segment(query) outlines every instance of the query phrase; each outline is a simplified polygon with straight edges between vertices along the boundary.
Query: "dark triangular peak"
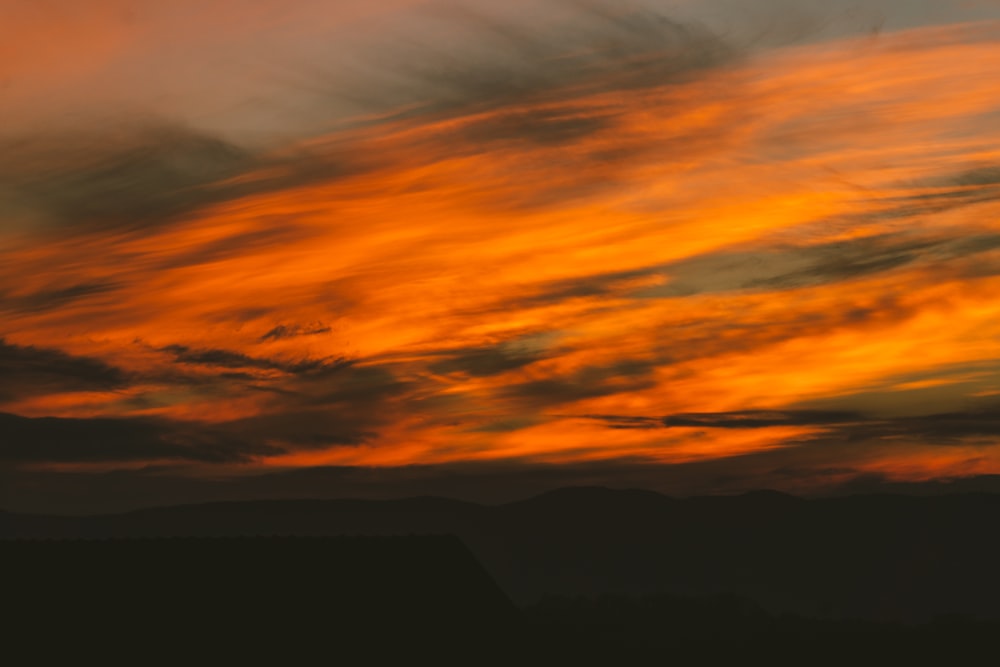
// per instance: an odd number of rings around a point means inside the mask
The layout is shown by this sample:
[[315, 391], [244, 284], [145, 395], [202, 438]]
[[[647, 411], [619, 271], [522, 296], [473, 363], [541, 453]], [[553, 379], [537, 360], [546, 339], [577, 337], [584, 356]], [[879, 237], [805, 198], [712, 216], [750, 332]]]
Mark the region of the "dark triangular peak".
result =
[[91, 645], [96, 641], [126, 642], [135, 650], [156, 646], [184, 647], [200, 651], [205, 645], [223, 657], [249, 657], [261, 651], [281, 654], [322, 650], [335, 657], [341, 649], [364, 650], [410, 645], [452, 651], [472, 642], [496, 641], [518, 627], [520, 615], [460, 540], [452, 536], [413, 536], [409, 537], [292, 537], [2, 541], [0, 551], [6, 568], [17, 576], [5, 592], [5, 605], [18, 611], [23, 631], [66, 641]]

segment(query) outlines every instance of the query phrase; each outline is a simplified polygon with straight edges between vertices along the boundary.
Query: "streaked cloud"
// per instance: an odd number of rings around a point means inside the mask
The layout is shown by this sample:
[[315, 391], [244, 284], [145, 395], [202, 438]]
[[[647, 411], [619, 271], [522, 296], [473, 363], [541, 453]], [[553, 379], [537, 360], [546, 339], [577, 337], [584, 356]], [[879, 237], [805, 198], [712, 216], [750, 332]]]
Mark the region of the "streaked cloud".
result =
[[[788, 488], [821, 478], [838, 485], [866, 475], [915, 480], [994, 472], [1000, 339], [999, 110], [994, 81], [1000, 66], [1000, 29], [994, 21], [947, 22], [911, 14], [872, 30], [723, 31], [714, 15], [644, 4], [628, 10], [597, 4], [539, 5], [534, 20], [521, 20], [473, 4], [423, 15], [408, 46], [353, 43], [354, 65], [317, 59], [284, 87], [264, 88], [299, 109], [283, 135], [240, 112], [233, 133], [166, 108], [159, 116], [121, 111], [127, 122], [84, 120], [6, 131], [0, 166], [0, 364], [6, 367], [0, 401], [7, 464], [56, 471], [69, 465], [108, 470], [179, 464], [190, 474], [255, 474], [313, 467], [403, 469], [409, 466], [490, 466], [529, 473], [547, 466], [675, 469], [702, 476], [703, 490], [777, 484]], [[122, 42], [80, 67], [102, 69], [131, 48]], [[241, 54], [263, 24], [256, 17], [229, 44]], [[142, 63], [180, 64], [154, 39]], [[212, 44], [206, 22], [180, 43]], [[283, 42], [301, 19], [288, 18], [268, 39]], [[261, 16], [283, 15], [273, 3], [260, 2]], [[51, 80], [70, 75], [52, 63]]]

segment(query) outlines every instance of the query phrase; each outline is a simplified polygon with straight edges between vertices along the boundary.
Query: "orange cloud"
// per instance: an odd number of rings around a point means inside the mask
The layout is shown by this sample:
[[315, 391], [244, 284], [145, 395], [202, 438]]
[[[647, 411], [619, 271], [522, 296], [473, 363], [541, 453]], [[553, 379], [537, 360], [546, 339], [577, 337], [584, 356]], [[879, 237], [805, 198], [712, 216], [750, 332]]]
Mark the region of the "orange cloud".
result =
[[[14, 356], [33, 346], [118, 367], [129, 379], [109, 390], [64, 381], [66, 358], [24, 372], [40, 393], [0, 399], [0, 409], [27, 417], [155, 418], [223, 429], [261, 444], [252, 466], [394, 465], [482, 460], [564, 462], [618, 459], [682, 462], [796, 448], [837, 429], [821, 422], [753, 427], [668, 428], [654, 421], [673, 414], [795, 409], [830, 400], [870, 420], [862, 394], [894, 390], [901, 405], [912, 390], [944, 391], [970, 410], [982, 410], [993, 395], [966, 367], [1000, 359], [999, 273], [1000, 147], [996, 77], [1000, 62], [996, 25], [919, 29], [866, 43], [846, 41], [783, 49], [661, 85], [569, 89], [558, 99], [533, 96], [483, 108], [419, 113], [327, 135], [206, 183], [182, 184], [177, 193], [205, 195], [164, 222], [117, 227], [92, 218], [59, 232], [9, 234], [0, 239], [3, 332]], [[998, 471], [988, 452], [969, 469], [971, 453], [985, 451], [986, 428], [946, 451], [917, 441], [846, 461], [827, 461], [903, 477]], [[613, 428], [592, 415], [648, 420]]]

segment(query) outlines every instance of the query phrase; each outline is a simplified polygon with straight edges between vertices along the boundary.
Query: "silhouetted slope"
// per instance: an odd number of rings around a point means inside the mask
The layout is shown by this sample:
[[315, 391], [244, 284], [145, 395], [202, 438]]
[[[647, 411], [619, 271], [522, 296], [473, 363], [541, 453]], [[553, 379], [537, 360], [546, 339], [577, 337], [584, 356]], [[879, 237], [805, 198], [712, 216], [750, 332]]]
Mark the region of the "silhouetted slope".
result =
[[504, 643], [523, 629], [520, 615], [457, 538], [445, 536], [394, 538], [201, 538], [0, 542], [0, 552], [9, 582], [4, 591], [4, 607], [16, 614], [16, 632], [8, 633], [37, 653], [72, 657], [133, 654], [138, 665], [159, 657], [163, 650], [176, 657], [210, 651], [223, 661], [274, 656], [278, 665], [293, 657], [344, 655], [346, 651], [377, 654], [463, 655], [487, 645]]
[[822, 616], [917, 621], [948, 613], [959, 613], [1000, 619], [1000, 537], [994, 528], [1000, 518], [1000, 495], [973, 494], [927, 497], [878, 495], [806, 500], [770, 491], [739, 496], [676, 499], [649, 492], [586, 488], [560, 490], [523, 501], [494, 507], [430, 498], [390, 501], [293, 501], [213, 504], [151, 510], [99, 517], [0, 516], [0, 529], [5, 536], [128, 536], [296, 534], [301, 535], [396, 535], [438, 533], [457, 534], [517, 604], [530, 603], [546, 595], [593, 595], [605, 593], [698, 595], [732, 593], [758, 601], [766, 609]]

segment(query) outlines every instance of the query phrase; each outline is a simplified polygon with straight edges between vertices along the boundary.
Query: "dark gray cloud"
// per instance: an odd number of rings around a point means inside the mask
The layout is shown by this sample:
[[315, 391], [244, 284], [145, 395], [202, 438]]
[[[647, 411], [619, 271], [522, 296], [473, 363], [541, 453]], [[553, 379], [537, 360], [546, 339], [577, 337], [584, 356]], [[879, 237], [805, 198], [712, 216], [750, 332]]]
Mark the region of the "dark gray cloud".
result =
[[362, 444], [374, 436], [381, 428], [394, 422], [402, 416], [397, 401], [414, 388], [385, 369], [347, 369], [336, 374], [309, 377], [305, 380], [284, 384], [271, 403], [267, 412], [227, 423], [224, 427], [230, 432], [252, 438], [262, 438], [268, 441], [282, 443], [290, 449], [318, 449], [341, 445], [350, 446]]
[[660, 422], [667, 427], [747, 428], [762, 428], [780, 426], [825, 425], [859, 421], [864, 418], [859, 413], [812, 410], [749, 410], [714, 413], [680, 413], [663, 417]]
[[193, 349], [184, 345], [175, 344], [161, 347], [160, 351], [172, 354], [176, 362], [183, 364], [193, 364], [215, 366], [227, 368], [255, 368], [272, 370], [276, 369], [276, 363], [269, 360], [254, 358], [238, 352], [220, 349]]
[[247, 461], [259, 455], [280, 453], [280, 448], [238, 436], [216, 427], [150, 418], [60, 418], [50, 417], [30, 418], [0, 412], [0, 461], [7, 463], [71, 463], [134, 462], [163, 460], [216, 463]]
[[176, 363], [211, 366], [225, 368], [251, 368], [263, 370], [274, 370], [292, 374], [329, 373], [350, 366], [353, 362], [343, 357], [318, 359], [306, 359], [293, 362], [254, 357], [238, 352], [222, 349], [203, 349], [191, 348], [184, 345], [175, 344], [159, 348], [161, 352], [171, 353]]
[[475, 425], [468, 429], [470, 432], [493, 433], [510, 433], [529, 428], [543, 422], [545, 417], [537, 416], [521, 416], [504, 419], [491, 420]]
[[206, 186], [249, 169], [253, 162], [250, 155], [224, 140], [168, 123], [153, 123], [124, 129], [80, 131], [70, 135], [40, 135], [7, 140], [0, 151], [0, 173], [15, 201], [23, 207], [40, 211], [61, 227], [83, 225], [87, 228], [149, 228], [173, 217], [219, 199], [221, 195]]
[[58, 309], [72, 303], [111, 293], [120, 288], [122, 284], [112, 281], [94, 281], [53, 286], [23, 295], [6, 295], [0, 291], [0, 310], [6, 310], [18, 312], [43, 312]]
[[[555, 281], [541, 286], [536, 293], [517, 299], [517, 306], [524, 308], [562, 302], [568, 299], [598, 297], [665, 298], [682, 297], [706, 293], [792, 289], [851, 280], [908, 266], [926, 266], [977, 260], [979, 256], [1000, 249], [1000, 234], [974, 233], [944, 237], [895, 233], [803, 246], [781, 246], [728, 248], [665, 264], [654, 265], [634, 270], [600, 273], [574, 279]], [[666, 284], [636, 289], [628, 286], [628, 280], [665, 276]], [[998, 271], [1000, 266], [991, 264]]]
[[[927, 255], [931, 250], [942, 247], [947, 241], [877, 237], [830, 243], [798, 249], [785, 255], [795, 254], [806, 264], [804, 268], [773, 276], [754, 278], [747, 282], [746, 287], [767, 289], [837, 282], [889, 271], [912, 263]], [[760, 260], [766, 263], [777, 259], [780, 265], [780, 259], [763, 254]]]
[[370, 439], [389, 417], [382, 405], [355, 405], [332, 402], [321, 408], [296, 407], [292, 404], [277, 412], [252, 416], [227, 423], [224, 427], [236, 438], [261, 438], [268, 441], [280, 442], [285, 449], [321, 449], [333, 446], [352, 446], [361, 444]]
[[624, 392], [637, 391], [655, 386], [653, 374], [656, 364], [651, 361], [626, 359], [615, 363], [584, 367], [567, 376], [542, 379], [506, 385], [499, 392], [503, 398], [513, 400], [527, 408], [535, 409]]
[[[622, 8], [599, 2], [567, 3], [547, 21], [506, 20], [457, 5], [440, 6], [422, 17], [428, 35], [439, 31], [445, 38], [439, 43], [383, 47], [365, 59], [372, 66], [354, 81], [345, 84], [339, 76], [332, 95], [369, 109], [402, 109], [400, 116], [478, 111], [526, 102], [561, 101], [595, 92], [671, 84], [735, 61], [743, 51], [705, 26], [694, 22], [680, 22], [650, 8]], [[506, 121], [526, 128], [525, 137], [539, 139], [544, 143], [598, 127], [571, 122], [545, 126], [552, 118], [543, 113], [510, 117]], [[503, 120], [492, 131], [510, 137]], [[412, 35], [403, 35], [396, 44], [414, 44]]]
[[837, 424], [862, 421], [866, 418], [859, 413], [840, 411], [802, 410], [747, 410], [741, 411], [706, 413], [679, 413], [662, 417], [607, 415], [585, 415], [586, 418], [601, 421], [611, 428], [624, 429], [645, 429], [677, 427], [716, 428], [731, 429], [764, 428], [780, 426], [811, 426]]
[[[622, 292], [620, 285], [623, 281], [659, 274], [662, 269], [660, 265], [634, 270], [596, 273], [578, 278], [557, 280], [541, 285], [535, 293], [518, 299], [517, 307], [527, 308], [563, 302], [571, 299], [607, 296]], [[510, 307], [508, 303], [505, 307]]]
[[[102, 126], [0, 139], [0, 213], [33, 212], [32, 228], [82, 232], [116, 230], [150, 231], [205, 206], [362, 172], [385, 160], [386, 156], [377, 159], [353, 145], [328, 145], [324, 150], [288, 149], [281, 151], [253, 150], [171, 120], [113, 123]], [[245, 249], [258, 247], [305, 233], [279, 218], [267, 226], [221, 242], [211, 242], [184, 256], [167, 259], [166, 267], [218, 260]]]
[[993, 169], [985, 168], [980, 170], [972, 170], [947, 179], [916, 183], [914, 187], [927, 187], [928, 191], [918, 194], [910, 194], [899, 197], [887, 197], [876, 200], [873, 203], [887, 207], [876, 212], [859, 214], [846, 219], [859, 224], [870, 224], [893, 220], [912, 219], [916, 220], [985, 202], [1000, 200], [1000, 185], [989, 183], [990, 179], [994, 178]]
[[647, 298], [682, 296], [711, 292], [789, 289], [851, 280], [908, 266], [936, 264], [961, 260], [1000, 248], [1000, 234], [975, 233], [948, 237], [921, 237], [908, 234], [888, 234], [812, 245], [724, 250], [649, 269], [648, 274], [662, 274], [671, 278], [667, 284], [643, 289], [635, 295]]
[[583, 418], [595, 420], [599, 421], [609, 428], [618, 429], [655, 429], [664, 427], [662, 419], [650, 417], [638, 416], [630, 416], [599, 414], [593, 414], [591, 415], [582, 415]]
[[667, 416], [661, 419], [662, 426], [671, 427], [736, 428], [762, 428], [780, 426], [816, 425], [859, 420], [858, 414], [815, 411], [781, 411], [749, 410], [717, 413], [680, 413]]
[[900, 440], [906, 444], [957, 445], [968, 444], [970, 438], [995, 438], [1000, 435], [1000, 405], [990, 405], [982, 409], [899, 417], [875, 417], [860, 412], [819, 410], [753, 410], [726, 412], [680, 413], [659, 417], [607, 415], [588, 415], [587, 418], [601, 421], [613, 428], [661, 428], [682, 427], [706, 429], [749, 429], [791, 426], [816, 427], [822, 431], [793, 441], [799, 445], [836, 445], [848, 442], [863, 442]]
[[264, 413], [227, 422], [222, 427], [228, 433], [251, 440], [261, 439], [268, 442], [280, 443], [290, 449], [310, 449], [341, 445], [350, 446], [365, 442], [386, 425], [394, 422], [401, 416], [399, 401], [417, 388], [414, 382], [400, 378], [390, 366], [363, 365], [335, 360], [303, 368], [287, 367], [279, 368], [289, 375], [248, 386], [270, 392], [272, 396]]
[[348, 364], [341, 366], [333, 366], [297, 376], [289, 388], [296, 394], [298, 404], [305, 406], [320, 406], [343, 405], [359, 413], [373, 411], [377, 412], [384, 407], [383, 403], [416, 388], [415, 382], [398, 376], [392, 367], [387, 365], [361, 365]]
[[[994, 165], [990, 165], [971, 169], [958, 175], [954, 180], [955, 184], [961, 186], [1000, 186], [1000, 166]], [[995, 196], [1000, 196], [1000, 192], [997, 188], [992, 188], [988, 191]]]
[[541, 109], [529, 111], [516, 110], [475, 120], [464, 127], [463, 133], [467, 140], [476, 144], [509, 143], [526, 143], [544, 146], [554, 146], [573, 143], [585, 138], [602, 133], [615, 125], [616, 113], [596, 111], [585, 107], [575, 109], [571, 106], [558, 109]]
[[938, 445], [965, 445], [972, 439], [979, 440], [986, 439], [990, 442], [1000, 444], [1000, 407], [996, 406], [982, 410], [910, 416], [840, 425], [827, 434], [815, 437], [814, 442], [829, 444], [846, 440], [851, 441], [894, 440], [901, 439], [905, 442]]
[[495, 345], [443, 351], [436, 353], [443, 358], [429, 364], [428, 369], [435, 373], [463, 373], [473, 376], [490, 376], [521, 368], [545, 357], [545, 351], [524, 345], [516, 340]]
[[95, 358], [70, 355], [59, 350], [10, 344], [0, 337], [0, 400], [12, 400], [20, 397], [67, 391], [89, 391], [112, 390], [125, 386], [129, 380], [128, 375], [120, 369]]
[[271, 329], [260, 337], [260, 341], [274, 340], [278, 340], [302, 336], [317, 335], [330, 332], [332, 328], [321, 323], [316, 323], [307, 325], [278, 325]]

